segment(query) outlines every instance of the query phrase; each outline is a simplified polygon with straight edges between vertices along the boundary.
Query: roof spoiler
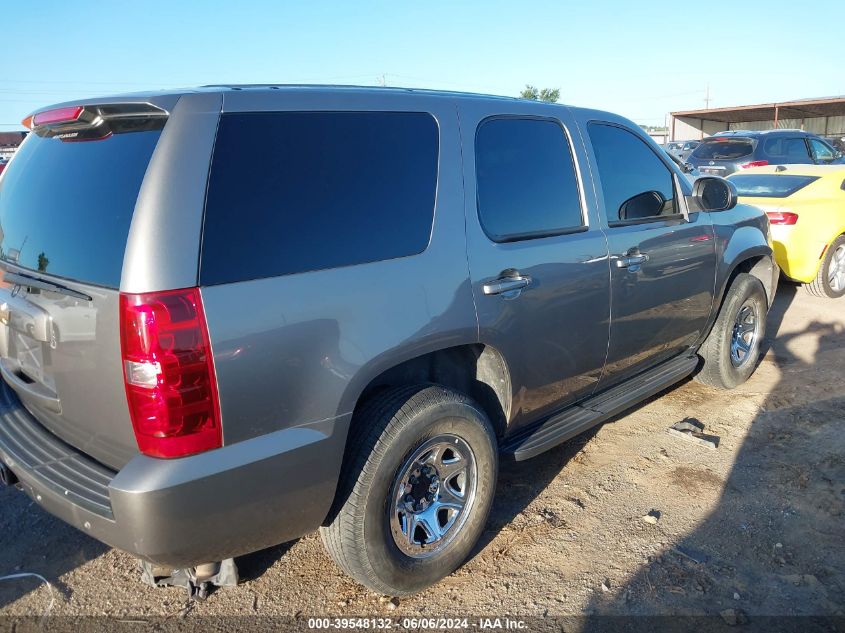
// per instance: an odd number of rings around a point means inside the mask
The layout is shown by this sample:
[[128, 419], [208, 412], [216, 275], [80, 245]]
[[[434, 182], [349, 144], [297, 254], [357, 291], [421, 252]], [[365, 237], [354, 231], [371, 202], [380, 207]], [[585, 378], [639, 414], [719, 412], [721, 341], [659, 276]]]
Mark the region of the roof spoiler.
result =
[[23, 125], [39, 136], [51, 138], [57, 137], [66, 142], [98, 140], [103, 140], [115, 134], [138, 131], [161, 129], [169, 116], [168, 112], [164, 109], [146, 102], [140, 103], [125, 103], [67, 106], [46, 110], [31, 114], [22, 121]]

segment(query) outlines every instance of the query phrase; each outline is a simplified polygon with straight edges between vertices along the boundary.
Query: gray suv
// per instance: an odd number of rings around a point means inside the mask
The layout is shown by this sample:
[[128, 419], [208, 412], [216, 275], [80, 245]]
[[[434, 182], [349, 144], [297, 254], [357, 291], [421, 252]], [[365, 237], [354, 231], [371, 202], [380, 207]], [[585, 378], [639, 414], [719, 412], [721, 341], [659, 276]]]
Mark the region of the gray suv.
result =
[[4, 480], [17, 484], [45, 509], [95, 538], [154, 564], [184, 570], [262, 549], [319, 529], [332, 559], [351, 576], [376, 591], [399, 596], [422, 589], [459, 567], [480, 537], [492, 502], [500, 459], [527, 460], [691, 375], [722, 389], [742, 384], [755, 369], [778, 274], [764, 213], [737, 203], [734, 185], [715, 177], [690, 181], [637, 125], [614, 114], [516, 99], [417, 90], [265, 85], [212, 87], [172, 93], [135, 94], [54, 106], [26, 119], [32, 132], [0, 179], [0, 371], [0, 457]]
[[725, 177], [741, 169], [769, 165], [794, 164], [841, 164], [844, 159], [842, 154], [819, 136], [800, 130], [781, 129], [765, 131], [745, 131], [741, 130], [721, 132], [702, 141], [685, 159], [691, 166], [698, 169], [701, 174]]

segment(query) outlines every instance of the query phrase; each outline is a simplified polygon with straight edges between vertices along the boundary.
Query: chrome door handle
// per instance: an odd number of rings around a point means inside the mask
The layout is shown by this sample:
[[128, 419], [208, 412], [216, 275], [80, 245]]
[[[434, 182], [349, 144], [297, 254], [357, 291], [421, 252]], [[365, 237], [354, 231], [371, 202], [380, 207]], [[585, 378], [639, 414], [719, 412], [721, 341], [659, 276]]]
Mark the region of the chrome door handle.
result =
[[503, 294], [523, 289], [529, 286], [531, 282], [531, 278], [527, 276], [517, 276], [513, 277], [503, 277], [483, 284], [483, 291], [485, 295], [494, 295]]
[[616, 256], [615, 260], [616, 262], [616, 266], [620, 268], [629, 268], [638, 267], [649, 260], [648, 254], [640, 253], [639, 254]]

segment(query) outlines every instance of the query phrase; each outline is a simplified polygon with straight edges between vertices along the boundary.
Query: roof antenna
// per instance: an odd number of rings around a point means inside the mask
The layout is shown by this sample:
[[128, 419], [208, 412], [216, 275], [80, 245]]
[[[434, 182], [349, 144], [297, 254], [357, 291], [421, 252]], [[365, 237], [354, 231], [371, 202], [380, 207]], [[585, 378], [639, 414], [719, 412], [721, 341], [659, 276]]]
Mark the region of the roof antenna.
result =
[[775, 169], [776, 172], [782, 172], [787, 171], [787, 170], [786, 166], [782, 165], [778, 165]]

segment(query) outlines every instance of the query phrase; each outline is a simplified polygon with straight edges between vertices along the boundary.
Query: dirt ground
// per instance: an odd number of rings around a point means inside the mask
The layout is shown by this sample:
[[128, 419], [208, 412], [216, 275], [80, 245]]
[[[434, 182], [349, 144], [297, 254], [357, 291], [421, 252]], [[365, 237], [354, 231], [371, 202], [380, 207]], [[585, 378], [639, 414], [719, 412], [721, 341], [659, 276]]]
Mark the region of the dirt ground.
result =
[[[363, 589], [341, 573], [324, 552], [316, 534], [238, 560], [243, 582], [237, 589], [219, 590], [191, 609], [187, 619], [208, 615], [388, 616], [546, 616], [597, 614], [642, 615], [716, 615], [730, 608], [738, 619], [777, 615], [845, 615], [845, 311], [845, 300], [814, 299], [796, 286], [782, 283], [768, 323], [767, 352], [752, 380], [733, 392], [719, 392], [688, 380], [603, 427], [526, 463], [504, 466], [492, 515], [477, 554], [454, 574], [423, 594], [394, 602]], [[45, 513], [20, 492], [0, 490], [0, 576], [22, 571], [43, 574], [57, 590], [52, 614], [106, 615], [133, 618], [178, 615], [186, 602], [183, 589], [151, 589], [140, 583], [136, 562], [129, 555], [109, 549]], [[0, 583], [0, 615], [41, 615], [50, 600], [46, 589], [34, 579]], [[668, 426], [691, 416], [721, 440], [715, 451], [668, 434]]]

